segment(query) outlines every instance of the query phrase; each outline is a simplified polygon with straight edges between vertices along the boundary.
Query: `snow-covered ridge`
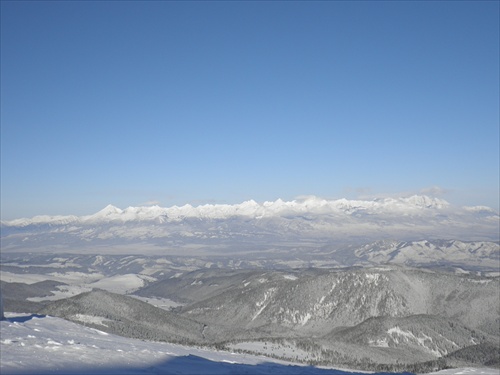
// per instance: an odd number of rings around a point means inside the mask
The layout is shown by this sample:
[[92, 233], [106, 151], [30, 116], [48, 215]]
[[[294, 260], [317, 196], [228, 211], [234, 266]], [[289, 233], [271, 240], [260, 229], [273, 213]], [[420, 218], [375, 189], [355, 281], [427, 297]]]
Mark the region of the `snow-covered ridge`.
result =
[[[402, 215], [423, 214], [427, 211], [445, 210], [450, 208], [450, 204], [446, 200], [416, 195], [411, 197], [393, 198], [383, 198], [371, 200], [349, 200], [345, 199], [331, 200], [323, 199], [315, 196], [289, 201], [278, 200], [259, 203], [253, 200], [246, 201], [239, 204], [210, 204], [195, 206], [189, 204], [165, 208], [157, 206], [130, 207], [122, 209], [109, 205], [100, 211], [92, 215], [80, 216], [49, 216], [45, 215], [7, 221], [2, 221], [2, 225], [21, 227], [32, 225], [45, 225], [93, 224], [113, 222], [148, 221], [164, 222], [182, 220], [188, 218], [211, 219], [227, 219], [233, 217], [247, 217], [257, 219], [267, 217], [282, 217], [298, 215], [351, 215], [359, 212], [369, 214], [397, 214]], [[474, 211], [474, 207], [468, 207], [466, 211]], [[485, 211], [484, 206], [475, 211]], [[496, 215], [495, 211], [488, 209], [492, 215]]]

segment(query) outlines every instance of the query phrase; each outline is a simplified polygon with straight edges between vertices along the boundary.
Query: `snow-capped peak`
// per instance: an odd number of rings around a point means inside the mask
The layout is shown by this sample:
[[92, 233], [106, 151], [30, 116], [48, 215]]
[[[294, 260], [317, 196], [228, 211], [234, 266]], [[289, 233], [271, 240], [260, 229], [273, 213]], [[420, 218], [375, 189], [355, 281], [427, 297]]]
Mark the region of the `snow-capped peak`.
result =
[[[161, 222], [182, 220], [187, 218], [208, 219], [227, 219], [233, 217], [247, 217], [252, 219], [275, 217], [288, 217], [308, 215], [346, 215], [350, 216], [355, 214], [386, 215], [416, 214], [428, 212], [432, 213], [444, 209], [452, 207], [447, 201], [422, 195], [415, 195], [410, 197], [396, 198], [382, 198], [370, 200], [350, 200], [346, 199], [330, 200], [312, 196], [303, 197], [290, 201], [285, 201], [281, 199], [259, 203], [253, 200], [249, 200], [238, 204], [209, 204], [194, 206], [189, 204], [164, 208], [156, 205], [152, 206], [129, 207], [125, 209], [121, 209], [110, 204], [95, 214], [80, 217], [74, 216], [37, 216], [30, 219], [24, 219], [2, 222], [3, 226], [17, 226], [38, 225], [50, 223], [62, 225], [76, 223], [91, 224], [111, 222], [152, 221]], [[471, 214], [477, 211], [488, 212], [494, 215], [494, 211], [483, 207], [481, 209], [461, 208], [453, 208]]]
[[437, 198], [433, 198], [423, 195], [414, 195], [408, 198], [402, 198], [405, 200], [409, 203], [415, 205], [416, 207], [423, 208], [428, 208], [441, 209], [446, 207], [450, 205], [449, 204], [448, 202], [442, 199]]
[[121, 209], [109, 204], [103, 209], [97, 213], [96, 214], [96, 215], [105, 216], [110, 216], [115, 214], [119, 214], [123, 212]]
[[110, 204], [104, 208], [96, 213], [92, 215], [86, 216], [81, 217], [81, 221], [87, 222], [104, 221], [114, 220], [118, 218], [123, 212], [122, 210]]

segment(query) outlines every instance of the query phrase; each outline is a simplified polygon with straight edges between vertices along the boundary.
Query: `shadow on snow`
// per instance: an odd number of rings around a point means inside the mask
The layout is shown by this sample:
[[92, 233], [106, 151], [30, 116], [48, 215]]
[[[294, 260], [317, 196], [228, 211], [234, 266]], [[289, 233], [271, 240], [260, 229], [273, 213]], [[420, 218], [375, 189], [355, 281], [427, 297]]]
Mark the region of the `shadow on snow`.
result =
[[30, 320], [34, 318], [44, 318], [45, 316], [46, 315], [32, 314], [30, 315], [23, 316], [7, 317], [5, 320], [12, 323], [23, 323]]
[[[198, 356], [190, 355], [173, 358], [147, 367], [109, 366], [95, 366], [52, 369], [48, 370], [25, 370], [2, 373], [2, 375], [12, 374], [35, 375], [106, 375], [125, 375], [158, 374], [207, 375], [238, 375], [242, 374], [253, 375], [345, 375], [367, 374], [366, 373], [345, 371], [341, 370], [320, 368], [309, 366], [290, 365], [271, 362], [264, 362], [256, 365], [236, 363], [212, 361]], [[387, 374], [396, 375], [393, 373], [377, 373], [378, 375]], [[409, 375], [411, 373], [403, 373]]]

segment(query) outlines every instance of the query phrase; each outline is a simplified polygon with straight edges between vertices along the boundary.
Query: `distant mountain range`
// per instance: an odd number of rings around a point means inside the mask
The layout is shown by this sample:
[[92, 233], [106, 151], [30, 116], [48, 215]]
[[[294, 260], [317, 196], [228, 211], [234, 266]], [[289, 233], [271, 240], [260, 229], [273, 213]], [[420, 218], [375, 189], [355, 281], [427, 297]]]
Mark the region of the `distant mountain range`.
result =
[[93, 215], [81, 216], [38, 216], [28, 219], [19, 219], [1, 222], [1, 242], [3, 251], [20, 250], [30, 251], [45, 250], [72, 251], [79, 249], [106, 248], [110, 251], [125, 252], [148, 251], [152, 253], [176, 252], [191, 255], [274, 250], [287, 251], [291, 249], [317, 249], [328, 245], [335, 249], [348, 245], [361, 245], [380, 240], [412, 241], [417, 240], [458, 239], [464, 241], [499, 241], [499, 214], [489, 207], [456, 207], [443, 200], [426, 196], [412, 196], [401, 198], [388, 198], [369, 200], [327, 200], [315, 197], [285, 202], [281, 200], [261, 203], [249, 201], [233, 205], [176, 206], [165, 208], [155, 206], [120, 209], [110, 205]]
[[129, 207], [123, 210], [111, 205], [92, 215], [82, 216], [36, 216], [30, 219], [20, 219], [9, 221], [2, 221], [2, 225], [9, 227], [22, 227], [47, 224], [57, 225], [80, 224], [100, 224], [113, 222], [118, 223], [146, 221], [159, 223], [176, 222], [191, 218], [198, 219], [216, 219], [223, 220], [238, 217], [257, 219], [276, 217], [289, 217], [333, 215], [343, 216], [376, 215], [394, 215], [422, 217], [450, 213], [483, 217], [499, 216], [494, 210], [488, 207], [482, 206], [454, 208], [447, 201], [422, 195], [415, 195], [410, 197], [394, 198], [385, 198], [369, 200], [350, 200], [344, 199], [328, 200], [313, 196], [302, 199], [290, 201], [277, 200], [273, 202], [258, 203], [252, 200], [233, 205], [225, 204], [208, 204], [195, 207], [189, 204], [164, 208], [157, 206]]

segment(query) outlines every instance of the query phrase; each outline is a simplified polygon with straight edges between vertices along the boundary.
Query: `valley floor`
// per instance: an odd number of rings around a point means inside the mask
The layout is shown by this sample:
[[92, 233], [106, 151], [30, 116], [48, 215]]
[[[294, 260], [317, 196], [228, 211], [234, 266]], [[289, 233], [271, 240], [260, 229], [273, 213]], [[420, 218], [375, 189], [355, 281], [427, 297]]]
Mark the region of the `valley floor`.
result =
[[[37, 315], [6, 313], [7, 320], [0, 322], [0, 371], [1, 375], [14, 374], [65, 374], [74, 375], [87, 374], [91, 375], [102, 374], [110, 375], [155, 374], [275, 374], [352, 375], [362, 373], [336, 369], [301, 366], [260, 356], [245, 355], [206, 349], [132, 339], [109, 334], [95, 329], [82, 326], [59, 318]], [[441, 371], [435, 374], [446, 375], [498, 375], [500, 371], [493, 369], [479, 369], [465, 368]]]

